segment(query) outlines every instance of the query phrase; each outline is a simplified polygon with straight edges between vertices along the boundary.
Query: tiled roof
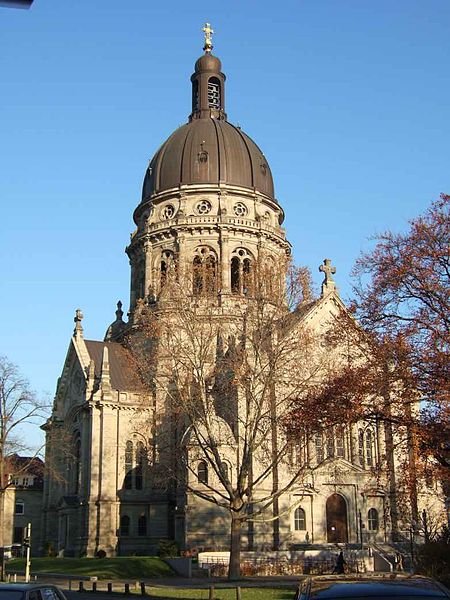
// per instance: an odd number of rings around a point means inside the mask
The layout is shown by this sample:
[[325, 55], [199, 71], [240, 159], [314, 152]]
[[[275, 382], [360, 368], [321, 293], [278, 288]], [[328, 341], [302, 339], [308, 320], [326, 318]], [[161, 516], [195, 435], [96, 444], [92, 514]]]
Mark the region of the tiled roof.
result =
[[95, 375], [99, 377], [101, 372], [103, 350], [106, 345], [108, 349], [111, 385], [113, 389], [127, 391], [137, 391], [141, 388], [138, 377], [133, 368], [133, 362], [129, 352], [120, 344], [116, 342], [105, 342], [89, 340], [85, 341], [89, 354], [95, 365]]

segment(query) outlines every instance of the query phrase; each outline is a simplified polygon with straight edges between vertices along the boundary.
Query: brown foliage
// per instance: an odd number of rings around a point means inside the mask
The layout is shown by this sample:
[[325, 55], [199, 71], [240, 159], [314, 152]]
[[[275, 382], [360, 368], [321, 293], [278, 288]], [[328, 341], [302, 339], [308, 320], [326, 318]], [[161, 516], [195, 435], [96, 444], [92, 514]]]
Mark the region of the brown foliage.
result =
[[[382, 344], [389, 345], [391, 353], [402, 352], [405, 372], [409, 372], [410, 386], [419, 392], [426, 403], [416, 427], [421, 451], [425, 457], [433, 455], [442, 469], [447, 470], [450, 465], [450, 451], [448, 446], [450, 391], [450, 196], [442, 194], [439, 200], [434, 202], [425, 214], [411, 221], [409, 230], [403, 234], [395, 234], [388, 231], [377, 238], [378, 242], [373, 251], [363, 255], [356, 264], [355, 273], [360, 279], [356, 292], [355, 311], [363, 327], [374, 334]], [[369, 284], [363, 285], [368, 276]]]
[[[364, 328], [377, 333], [383, 338], [406, 340], [411, 368], [416, 380], [417, 389], [421, 390], [427, 399], [440, 403], [448, 403], [450, 397], [450, 197], [442, 194], [440, 199], [434, 202], [426, 213], [410, 222], [410, 229], [404, 234], [395, 234], [389, 231], [377, 237], [378, 243], [372, 251], [361, 256], [356, 265], [355, 274], [361, 279], [356, 289], [357, 295], [355, 305], [356, 315]], [[365, 285], [368, 276], [371, 280]]]

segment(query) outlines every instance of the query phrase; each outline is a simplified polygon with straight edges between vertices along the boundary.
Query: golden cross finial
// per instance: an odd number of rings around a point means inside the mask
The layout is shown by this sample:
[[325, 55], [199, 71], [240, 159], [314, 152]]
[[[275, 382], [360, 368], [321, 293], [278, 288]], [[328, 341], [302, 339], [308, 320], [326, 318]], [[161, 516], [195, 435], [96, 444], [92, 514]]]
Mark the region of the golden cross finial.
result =
[[204, 41], [204, 45], [203, 50], [208, 53], [212, 51], [213, 47], [212, 40], [212, 35], [214, 31], [209, 23], [205, 23], [204, 27], [202, 29], [205, 35], [204, 36], [205, 40]]

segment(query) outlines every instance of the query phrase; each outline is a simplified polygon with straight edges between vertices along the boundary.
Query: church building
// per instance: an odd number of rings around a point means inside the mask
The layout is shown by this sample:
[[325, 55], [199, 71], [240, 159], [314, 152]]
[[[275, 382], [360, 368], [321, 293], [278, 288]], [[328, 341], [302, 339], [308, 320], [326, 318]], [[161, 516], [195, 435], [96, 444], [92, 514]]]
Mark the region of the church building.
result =
[[[212, 54], [211, 27], [206, 23], [204, 53], [196, 62], [191, 78], [192, 106], [188, 122], [173, 132], [158, 149], [145, 172], [141, 199], [133, 214], [136, 226], [126, 251], [130, 260], [131, 276], [128, 322], [119, 301], [114, 322], [107, 328], [104, 340], [86, 339], [82, 310], [76, 310], [75, 326], [57, 388], [51, 416], [45, 425], [47, 477], [44, 484], [43, 540], [58, 553], [67, 556], [153, 554], [163, 540], [174, 540], [180, 549], [227, 550], [230, 536], [229, 513], [222, 507], [228, 482], [232, 489], [240, 473], [239, 463], [245, 451], [242, 411], [253, 401], [226, 390], [219, 375], [205, 383], [200, 375], [182, 389], [177, 379], [184, 346], [158, 346], [156, 362], [148, 363], [147, 383], [142, 381], [143, 359], [136, 355], [136, 340], [147, 349], [140, 324], [145, 313], [173, 323], [169, 338], [194, 323], [200, 310], [208, 314], [208, 331], [215, 340], [214, 355], [224, 364], [229, 356], [238, 356], [241, 329], [250, 327], [249, 306], [255, 306], [257, 272], [264, 272], [264, 297], [284, 290], [284, 268], [292, 251], [283, 229], [284, 211], [275, 194], [271, 169], [261, 149], [242, 129], [228, 121], [225, 106], [225, 78], [220, 60]], [[281, 451], [283, 402], [277, 402], [281, 388], [294, 385], [286, 374], [270, 388], [271, 410], [266, 433], [259, 432], [268, 444], [258, 443], [250, 454], [253, 481], [263, 481], [262, 472], [267, 469], [267, 480], [252, 491], [255, 506], [267, 493], [274, 498], [269, 519], [242, 520], [242, 548], [255, 551], [300, 549], [304, 546], [344, 543], [388, 543], [403, 526], [393, 513], [396, 474], [402, 462], [381, 424], [363, 423], [333, 427]], [[319, 335], [324, 325], [345, 308], [334, 283], [332, 262], [326, 259], [320, 268], [325, 276], [320, 297], [307, 302], [290, 317], [290, 344], [300, 330]], [[203, 430], [187, 417], [186, 403], [173, 412], [174, 398], [202, 398], [200, 380], [209, 398], [206, 418], [220, 440], [205, 451]], [[307, 358], [299, 358], [290, 373], [329, 361], [319, 343]], [[271, 468], [265, 468], [267, 452], [272, 456]]]

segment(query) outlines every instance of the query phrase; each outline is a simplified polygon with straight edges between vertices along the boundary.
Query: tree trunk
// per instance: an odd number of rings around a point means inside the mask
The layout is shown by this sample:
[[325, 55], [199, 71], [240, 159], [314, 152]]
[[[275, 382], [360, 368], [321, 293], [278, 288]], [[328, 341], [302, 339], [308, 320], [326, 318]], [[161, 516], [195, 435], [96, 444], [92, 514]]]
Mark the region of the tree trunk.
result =
[[242, 522], [237, 513], [233, 511], [231, 513], [231, 533], [230, 556], [228, 578], [232, 580], [240, 578], [240, 564], [241, 542], [241, 528]]

